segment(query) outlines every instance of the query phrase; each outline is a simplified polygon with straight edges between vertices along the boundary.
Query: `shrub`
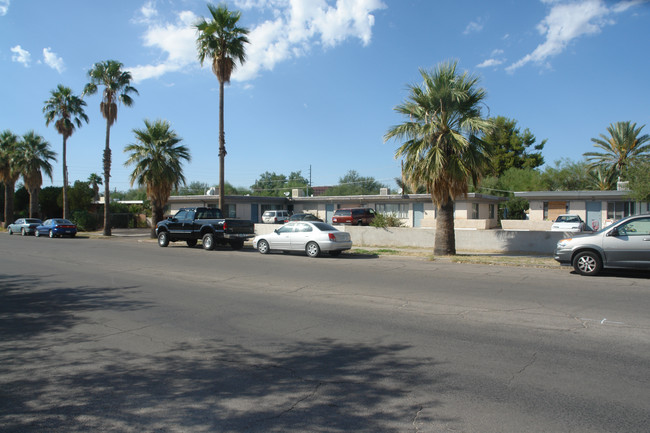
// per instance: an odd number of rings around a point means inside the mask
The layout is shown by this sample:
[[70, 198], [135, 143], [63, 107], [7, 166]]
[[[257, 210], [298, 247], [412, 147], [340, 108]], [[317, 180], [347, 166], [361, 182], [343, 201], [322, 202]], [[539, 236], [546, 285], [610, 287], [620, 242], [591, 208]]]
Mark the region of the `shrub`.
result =
[[372, 221], [370, 225], [374, 227], [384, 228], [389, 227], [400, 227], [403, 225], [402, 221], [393, 214], [389, 214], [377, 213]]
[[72, 215], [71, 220], [75, 222], [79, 231], [94, 231], [98, 229], [99, 225], [99, 219], [97, 215], [88, 211], [83, 210], [73, 211]]

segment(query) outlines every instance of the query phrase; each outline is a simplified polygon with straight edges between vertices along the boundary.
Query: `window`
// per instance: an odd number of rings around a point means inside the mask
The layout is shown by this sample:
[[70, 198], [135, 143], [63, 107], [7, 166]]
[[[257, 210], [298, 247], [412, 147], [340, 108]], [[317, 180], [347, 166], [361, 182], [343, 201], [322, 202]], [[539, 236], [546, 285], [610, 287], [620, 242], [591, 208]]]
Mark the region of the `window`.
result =
[[382, 214], [393, 215], [398, 218], [404, 219], [408, 218], [409, 204], [389, 203], [380, 203], [382, 204], [377, 204], [376, 209], [377, 212]]
[[618, 228], [618, 233], [623, 236], [646, 236], [650, 234], [650, 218], [644, 218], [635, 220], [623, 225]]
[[470, 220], [471, 219], [479, 219], [479, 203], [472, 203], [472, 207]]
[[549, 202], [543, 202], [543, 219], [546, 220], [548, 219], [549, 206]]
[[234, 204], [225, 204], [223, 209], [222, 210], [223, 215], [227, 218], [236, 218], [236, 205]]
[[614, 202], [607, 202], [607, 219], [618, 220], [628, 216], [636, 215], [636, 203], [628, 201], [618, 201]]
[[493, 204], [489, 204], [489, 219], [494, 219], [495, 217], [495, 205]]

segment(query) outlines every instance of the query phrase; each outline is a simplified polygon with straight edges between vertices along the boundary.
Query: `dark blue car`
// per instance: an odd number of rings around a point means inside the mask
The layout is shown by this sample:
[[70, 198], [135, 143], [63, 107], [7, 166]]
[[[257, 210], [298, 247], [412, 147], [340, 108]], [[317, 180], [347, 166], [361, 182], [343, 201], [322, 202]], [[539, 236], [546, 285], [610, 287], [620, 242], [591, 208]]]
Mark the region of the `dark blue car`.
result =
[[74, 237], [77, 232], [77, 228], [75, 224], [70, 221], [66, 219], [59, 218], [55, 218], [46, 220], [43, 224], [36, 227], [35, 232], [35, 236], [47, 235], [51, 238], [62, 236]]

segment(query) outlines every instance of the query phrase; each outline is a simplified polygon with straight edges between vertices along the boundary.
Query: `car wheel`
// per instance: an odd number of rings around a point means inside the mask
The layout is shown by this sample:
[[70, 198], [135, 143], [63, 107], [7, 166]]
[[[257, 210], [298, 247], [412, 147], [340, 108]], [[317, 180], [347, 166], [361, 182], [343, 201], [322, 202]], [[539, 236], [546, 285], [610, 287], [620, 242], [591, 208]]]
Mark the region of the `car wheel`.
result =
[[363, 225], [362, 220], [359, 220], [357, 223], [358, 226], [362, 226]]
[[270, 251], [270, 247], [267, 241], [263, 239], [259, 241], [258, 240], [257, 247], [258, 251], [262, 254], [268, 254]]
[[333, 257], [339, 257], [342, 251], [340, 250], [334, 250], [329, 252], [329, 255]]
[[215, 248], [215, 244], [214, 235], [211, 233], [207, 233], [203, 236], [202, 241], [203, 247], [204, 249], [209, 251], [214, 249]]
[[165, 231], [163, 231], [159, 233], [158, 238], [158, 243], [160, 247], [166, 247], [168, 246], [170, 241], [169, 238], [169, 234]]
[[26, 236], [26, 232], [25, 228], [21, 228], [21, 234], [22, 236]]
[[582, 275], [591, 276], [598, 274], [602, 268], [602, 262], [598, 254], [590, 251], [586, 251], [580, 253], [576, 255], [573, 261], [573, 266], [576, 271]]
[[8, 229], [8, 234], [11, 235], [13, 235], [13, 232], [11, 228]]
[[52, 231], [54, 230], [49, 230], [49, 236], [50, 238], [54, 238], [55, 236], [54, 232]]
[[320, 248], [316, 242], [309, 242], [306, 246], [306, 254], [310, 257], [318, 257], [320, 254]]
[[40, 232], [37, 230], [35, 230], [35, 234], [34, 232], [35, 237], [40, 237]]
[[235, 239], [230, 241], [230, 245], [234, 250], [238, 250], [242, 249], [244, 245], [244, 241], [240, 239]]
[[186, 241], [188, 247], [192, 248], [196, 246], [198, 242], [198, 240], [194, 239], [190, 239]]

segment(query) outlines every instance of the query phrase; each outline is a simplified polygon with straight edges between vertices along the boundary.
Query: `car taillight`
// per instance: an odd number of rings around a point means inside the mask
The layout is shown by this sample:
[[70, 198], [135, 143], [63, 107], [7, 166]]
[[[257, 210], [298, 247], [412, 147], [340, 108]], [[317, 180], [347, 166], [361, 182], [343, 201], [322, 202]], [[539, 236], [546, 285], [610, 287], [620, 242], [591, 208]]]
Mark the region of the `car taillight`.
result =
[[227, 229], [227, 224], [224, 220], [223, 226], [223, 230], [226, 231]]
[[328, 236], [330, 241], [336, 241], [336, 237], [335, 234], [331, 233], [329, 233]]

